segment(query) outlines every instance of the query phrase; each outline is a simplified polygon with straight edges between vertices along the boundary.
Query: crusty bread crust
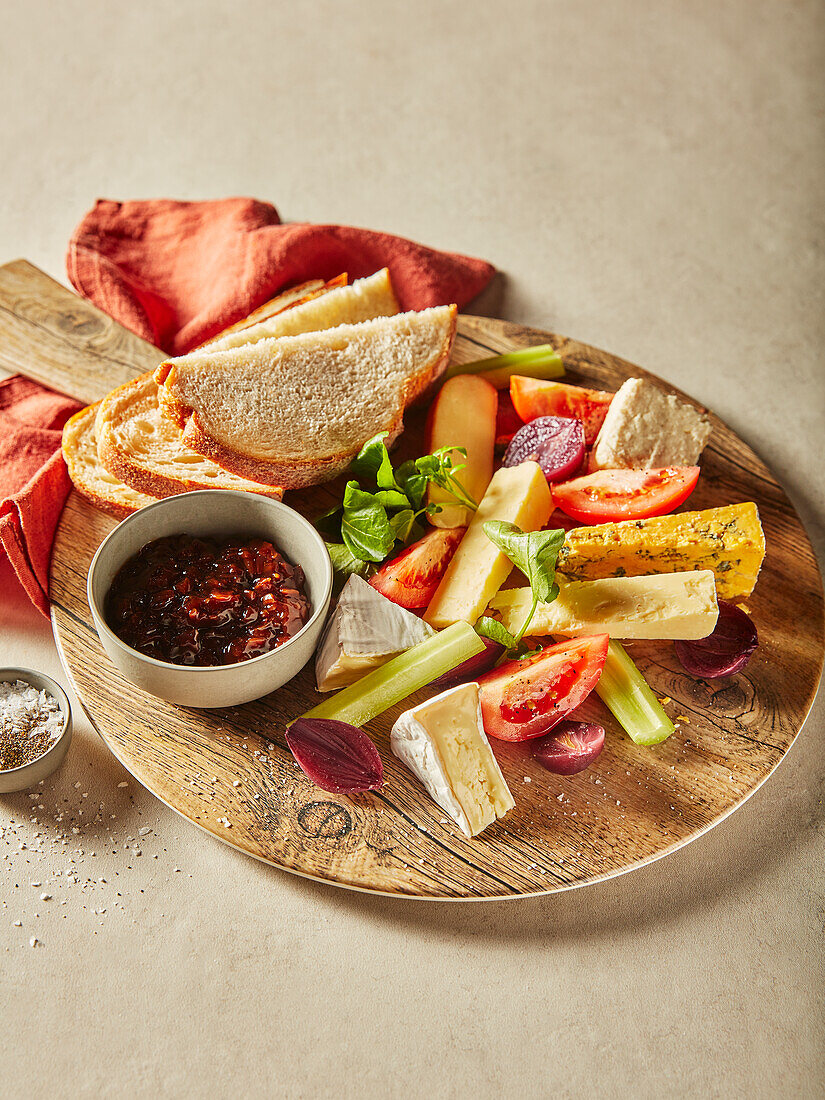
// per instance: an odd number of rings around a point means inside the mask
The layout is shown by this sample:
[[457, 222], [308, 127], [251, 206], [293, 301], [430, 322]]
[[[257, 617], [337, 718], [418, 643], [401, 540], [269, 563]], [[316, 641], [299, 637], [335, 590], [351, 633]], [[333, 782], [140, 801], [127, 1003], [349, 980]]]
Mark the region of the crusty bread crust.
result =
[[[180, 461], [180, 473], [168, 473], [169, 465], [162, 471], [152, 465], [151, 456], [143, 452], [137, 454], [117, 438], [116, 429], [128, 421], [134, 412], [145, 412], [150, 401], [153, 405], [157, 397], [147, 391], [147, 385], [151, 385], [151, 391], [158, 392], [149, 372], [115, 389], [100, 402], [95, 420], [98, 456], [103, 466], [113, 475], [137, 492], [160, 498], [203, 489], [230, 488], [256, 493], [278, 500], [282, 499], [283, 489], [271, 484], [233, 482], [220, 470], [225, 484], [218, 484], [204, 474], [199, 478], [186, 477], [187, 463]], [[170, 458], [184, 448], [169, 445], [168, 440], [155, 438], [154, 448], [169, 447]], [[144, 451], [152, 451], [148, 442]], [[218, 474], [213, 465], [212, 472]]]
[[[183, 438], [187, 445], [199, 453], [206, 455], [223, 468], [253, 481], [265, 481], [275, 480], [287, 489], [300, 489], [333, 479], [348, 467], [357, 451], [348, 451], [303, 461], [291, 459], [280, 463], [257, 459], [228, 448], [204, 432], [198, 420], [197, 411], [192, 411], [182, 417]], [[403, 428], [403, 406], [394, 421], [384, 429], [389, 433], [387, 444], [391, 445], [399, 436]]]
[[[212, 435], [199, 419], [197, 411], [180, 400], [173, 391], [177, 369], [173, 361], [166, 361], [156, 369], [154, 377], [159, 386], [159, 400], [161, 412], [182, 430], [184, 443], [193, 450], [210, 458], [225, 469], [254, 481], [282, 485], [287, 489], [301, 488], [332, 479], [348, 467], [359, 448], [322, 455], [315, 454], [311, 459], [303, 460], [294, 456], [286, 456], [281, 460], [263, 459], [227, 446]], [[405, 409], [428, 390], [447, 368], [456, 331], [457, 307], [453, 305], [450, 309], [449, 327], [439, 354], [417, 372], [409, 376], [401, 392], [401, 399], [391, 421], [382, 429], [389, 432], [388, 443], [394, 442], [402, 430]]]
[[70, 477], [77, 492], [96, 508], [118, 519], [123, 519], [141, 507], [154, 501], [153, 496], [137, 492], [125, 484], [119, 483], [99, 464], [95, 433], [95, 421], [100, 401], [79, 411], [68, 420], [63, 430], [62, 451]]
[[215, 341], [233, 333], [247, 329], [288, 309], [320, 296], [330, 291], [347, 285], [347, 275], [344, 273], [325, 283], [321, 279], [311, 280], [283, 292], [234, 324], [229, 326], [199, 346], [199, 351]]

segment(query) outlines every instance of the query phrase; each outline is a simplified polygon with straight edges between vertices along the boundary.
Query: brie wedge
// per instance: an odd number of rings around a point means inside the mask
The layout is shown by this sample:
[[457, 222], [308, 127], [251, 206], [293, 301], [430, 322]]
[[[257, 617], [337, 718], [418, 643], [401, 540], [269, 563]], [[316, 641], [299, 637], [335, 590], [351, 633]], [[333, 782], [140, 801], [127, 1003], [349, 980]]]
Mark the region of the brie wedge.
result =
[[513, 808], [515, 803], [490, 746], [483, 728], [478, 683], [467, 683], [451, 689], [400, 715], [392, 728], [390, 743], [392, 752], [410, 768], [436, 802], [459, 826], [467, 837], [473, 837]]
[[[718, 611], [715, 578], [711, 569], [638, 577], [619, 577], [570, 582], [557, 575], [560, 591], [555, 601], [537, 606], [528, 631], [532, 636], [555, 635], [574, 637], [606, 632], [615, 639], [697, 639], [707, 637], [716, 626]], [[532, 590], [525, 588], [500, 591], [490, 604], [491, 608], [500, 613], [502, 624], [514, 634], [525, 620], [532, 604]]]
[[360, 577], [352, 574], [342, 589], [337, 606], [326, 626], [317, 650], [315, 666], [318, 691], [329, 691], [349, 685], [398, 654], [424, 641], [435, 633], [433, 629], [412, 613], [389, 600]]

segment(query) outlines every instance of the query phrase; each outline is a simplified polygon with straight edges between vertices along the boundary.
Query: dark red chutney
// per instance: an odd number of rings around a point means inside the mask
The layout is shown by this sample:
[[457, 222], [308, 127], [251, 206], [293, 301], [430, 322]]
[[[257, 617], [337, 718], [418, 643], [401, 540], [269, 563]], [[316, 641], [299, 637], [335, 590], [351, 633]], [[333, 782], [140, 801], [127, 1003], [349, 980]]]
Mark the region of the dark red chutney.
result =
[[270, 540], [240, 536], [218, 540], [181, 534], [151, 541], [124, 564], [118, 572], [107, 595], [105, 610], [107, 624], [124, 643], [144, 654], [176, 665], [215, 666], [240, 662], [265, 654], [295, 635], [309, 618], [310, 604], [304, 590], [303, 569], [288, 562]]

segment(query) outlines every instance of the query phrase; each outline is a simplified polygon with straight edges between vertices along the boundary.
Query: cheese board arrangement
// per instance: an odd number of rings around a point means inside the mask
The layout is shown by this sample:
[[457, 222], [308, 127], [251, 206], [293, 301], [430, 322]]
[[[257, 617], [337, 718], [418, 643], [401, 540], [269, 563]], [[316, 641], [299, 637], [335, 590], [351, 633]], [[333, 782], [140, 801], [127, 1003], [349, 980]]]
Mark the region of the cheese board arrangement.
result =
[[90, 402], [66, 426], [63, 451], [74, 486], [57, 531], [51, 571], [52, 620], [61, 656], [91, 722], [124, 765], [164, 802], [220, 839], [287, 870], [350, 888], [423, 899], [513, 898], [581, 886], [639, 867], [701, 835], [753, 794], [788, 751], [814, 699], [824, 652], [822, 586], [812, 549], [793, 507], [767, 468], [720, 419], [639, 367], [564, 337], [500, 321], [457, 315], [454, 305], [401, 313], [386, 269], [350, 283], [345, 276], [296, 287], [188, 354], [171, 360], [29, 266], [0, 268], [0, 337], [6, 335], [4, 363]]

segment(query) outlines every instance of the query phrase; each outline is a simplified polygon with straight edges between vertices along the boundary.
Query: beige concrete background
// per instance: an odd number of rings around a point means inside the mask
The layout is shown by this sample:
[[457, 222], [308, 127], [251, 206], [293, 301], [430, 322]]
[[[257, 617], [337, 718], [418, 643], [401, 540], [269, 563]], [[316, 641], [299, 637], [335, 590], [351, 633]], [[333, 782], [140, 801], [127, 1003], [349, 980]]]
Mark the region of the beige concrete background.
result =
[[[254, 196], [274, 200], [285, 218], [369, 225], [492, 259], [506, 275], [485, 309], [600, 345], [652, 369], [713, 407], [753, 445], [783, 479], [822, 551], [825, 492], [822, 463], [825, 236], [823, 221], [825, 9], [813, 0], [444, 3], [171, 0], [4, 3], [0, 36], [0, 260], [23, 256], [64, 279], [63, 251], [72, 227], [95, 198]], [[321, 887], [256, 864], [182, 822], [130, 779], [94, 737], [81, 715], [69, 762], [38, 794], [0, 798], [0, 1096], [33, 1097], [815, 1097], [825, 1088], [823, 992], [825, 711], [821, 702], [778, 773], [743, 809], [709, 835], [667, 860], [613, 882], [544, 900], [468, 906], [409, 904]], [[47, 625], [19, 600], [0, 625], [0, 663], [33, 664], [63, 679]]]

